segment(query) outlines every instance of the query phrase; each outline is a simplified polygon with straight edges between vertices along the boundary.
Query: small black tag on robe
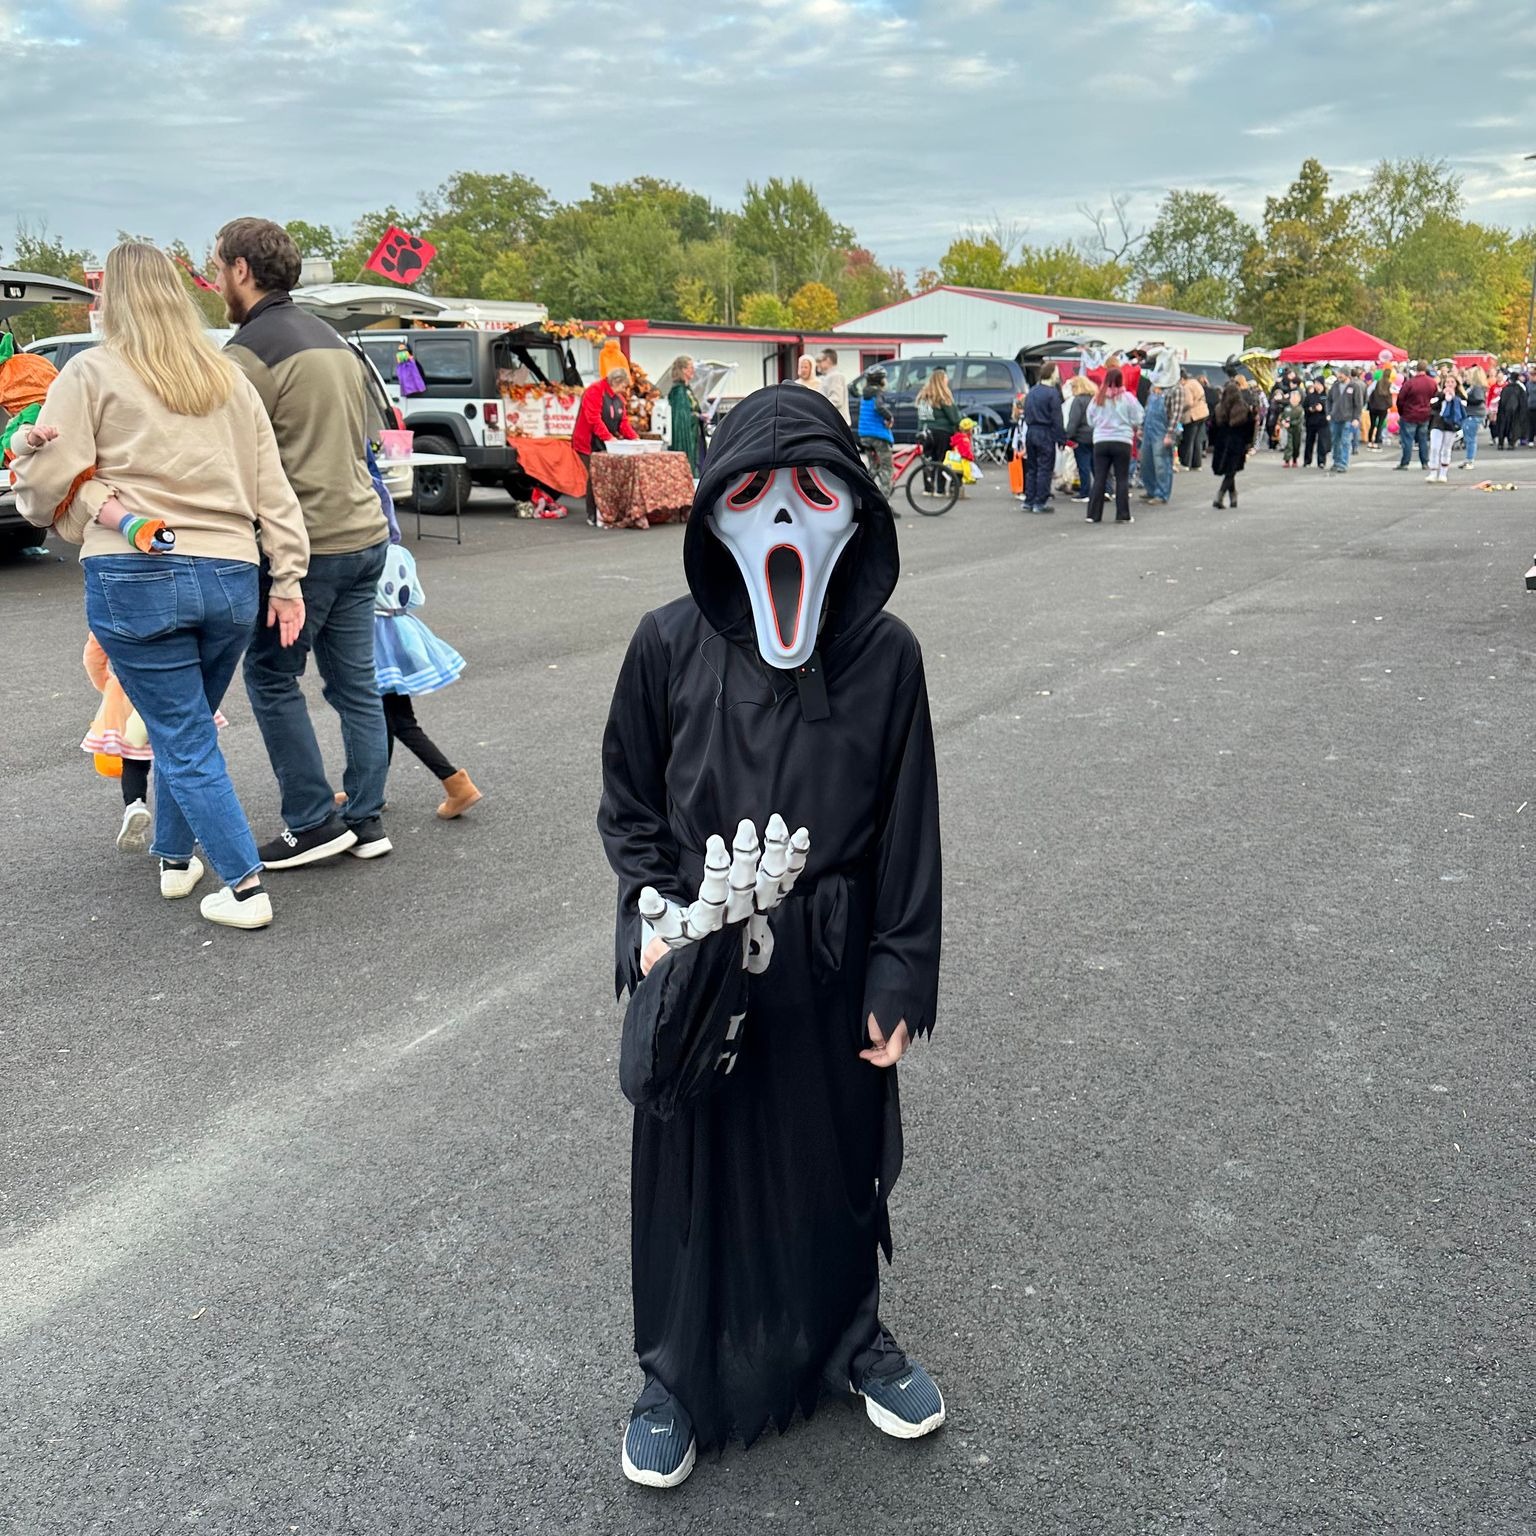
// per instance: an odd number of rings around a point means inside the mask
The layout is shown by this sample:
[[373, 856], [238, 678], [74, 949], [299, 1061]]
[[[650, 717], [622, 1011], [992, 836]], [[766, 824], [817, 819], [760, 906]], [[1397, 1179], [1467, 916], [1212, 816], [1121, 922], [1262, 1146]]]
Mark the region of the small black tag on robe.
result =
[[819, 650], [814, 650], [804, 665], [797, 669], [794, 674], [803, 720], [809, 722], [830, 719], [830, 710]]

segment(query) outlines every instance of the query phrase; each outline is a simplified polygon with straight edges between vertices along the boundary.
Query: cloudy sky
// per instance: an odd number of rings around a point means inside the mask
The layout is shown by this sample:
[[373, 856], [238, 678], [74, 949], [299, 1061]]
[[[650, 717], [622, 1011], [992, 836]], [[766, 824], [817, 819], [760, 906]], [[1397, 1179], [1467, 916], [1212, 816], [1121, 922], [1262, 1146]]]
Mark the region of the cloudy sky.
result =
[[1219, 189], [1250, 217], [1314, 154], [1348, 187], [1380, 156], [1445, 155], [1464, 176], [1472, 216], [1513, 226], [1535, 223], [1536, 79], [1531, 0], [836, 0], [218, 0], [187, 4], [142, 0], [0, 0], [12, 135], [0, 168], [0, 245], [9, 241], [6, 210], [101, 253], [119, 228], [200, 246], [225, 218], [247, 212], [344, 224], [364, 210], [411, 199], [458, 169], [526, 172], [562, 199], [579, 196], [590, 182], [657, 174], [734, 205], [746, 180], [801, 175], [884, 261], [911, 269], [934, 262], [957, 229], [1001, 217], [1040, 241], [1086, 234], [1078, 208], [1125, 192], [1145, 218], [1170, 186]]

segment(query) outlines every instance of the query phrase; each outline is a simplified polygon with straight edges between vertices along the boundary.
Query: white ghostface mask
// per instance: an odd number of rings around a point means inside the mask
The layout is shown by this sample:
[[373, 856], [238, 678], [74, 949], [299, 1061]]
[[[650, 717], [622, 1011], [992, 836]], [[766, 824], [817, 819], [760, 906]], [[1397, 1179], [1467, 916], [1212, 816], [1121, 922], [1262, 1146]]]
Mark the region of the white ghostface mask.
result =
[[822, 607], [837, 559], [853, 535], [854, 498], [846, 482], [828, 470], [814, 465], [753, 471], [728, 488], [709, 513], [709, 526], [729, 549], [741, 571], [750, 599], [760, 654], [772, 666], [789, 671], [804, 665], [815, 648]]

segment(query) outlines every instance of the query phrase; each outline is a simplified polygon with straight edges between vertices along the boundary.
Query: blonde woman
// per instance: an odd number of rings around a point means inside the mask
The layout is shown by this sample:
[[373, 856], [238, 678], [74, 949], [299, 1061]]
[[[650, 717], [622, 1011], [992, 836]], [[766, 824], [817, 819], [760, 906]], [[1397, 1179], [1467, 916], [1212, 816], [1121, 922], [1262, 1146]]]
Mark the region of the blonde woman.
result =
[[797, 362], [796, 383], [805, 387], [815, 389], [820, 393], [820, 382], [816, 375], [814, 361], [808, 354], [800, 357]]
[[1078, 472], [1078, 489], [1073, 498], [1074, 502], [1085, 504], [1089, 503], [1094, 479], [1093, 428], [1088, 418], [1088, 413], [1096, 395], [1095, 385], [1080, 372], [1069, 381], [1069, 404], [1065, 427], [1067, 439], [1072, 446]]
[[[309, 544], [300, 507], [281, 467], [272, 428], [255, 388], [206, 338], [204, 323], [169, 258], [146, 244], [124, 243], [108, 254], [102, 291], [103, 345], [74, 358], [53, 384], [36, 425], [16, 445], [17, 505], [27, 519], [81, 545], [87, 622], [146, 728], [154, 752], [157, 787], [152, 853], [159, 859], [161, 892], [168, 900], [189, 896], [205, 872], [193, 846], [199, 843], [224, 887], [201, 902], [203, 917], [226, 926], [253, 930], [273, 921], [255, 842], [222, 758], [213, 718], [258, 621], [277, 629], [283, 645], [291, 645], [305, 622], [300, 583], [308, 568]], [[175, 536], [175, 553], [141, 553], [104, 522], [125, 514], [163, 520]], [[270, 592], [262, 612], [258, 561], [264, 554], [270, 566]]]
[[672, 451], [684, 453], [689, 460], [690, 472], [697, 479], [702, 445], [697, 402], [691, 388], [695, 372], [695, 361], [690, 355], [679, 355], [670, 367], [668, 401], [670, 419], [669, 444]]
[[1463, 374], [1466, 415], [1462, 425], [1464, 449], [1464, 461], [1460, 466], [1461, 470], [1475, 467], [1478, 436], [1488, 417], [1488, 381], [1486, 373], [1480, 366], [1474, 365]]
[[949, 448], [951, 439], [960, 429], [961, 413], [953, 397], [946, 371], [942, 368], [936, 368], [915, 396], [920, 434], [923, 439], [926, 458], [943, 459]]

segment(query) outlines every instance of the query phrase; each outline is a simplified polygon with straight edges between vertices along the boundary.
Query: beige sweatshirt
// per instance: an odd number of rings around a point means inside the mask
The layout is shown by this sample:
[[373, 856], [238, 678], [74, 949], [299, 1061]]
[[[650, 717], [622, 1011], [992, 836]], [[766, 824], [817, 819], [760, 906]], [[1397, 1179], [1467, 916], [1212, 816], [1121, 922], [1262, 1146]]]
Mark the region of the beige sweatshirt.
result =
[[68, 514], [55, 525], [62, 538], [82, 545], [81, 559], [136, 554], [121, 534], [91, 521], [109, 495], [116, 494], [127, 512], [164, 519], [176, 536], [176, 554], [257, 564], [262, 552], [270, 563], [274, 595], [296, 597], [309, 563], [309, 543], [299, 503], [283, 472], [271, 424], [256, 390], [239, 370], [226, 405], [200, 418], [172, 413], [127, 364], [102, 345], [72, 358], [50, 388], [37, 424], [58, 428], [59, 438], [34, 451], [28, 448], [24, 431], [14, 438], [17, 509], [34, 526], [53, 526], [55, 512], [81, 472], [94, 467], [94, 477], [82, 486]]

